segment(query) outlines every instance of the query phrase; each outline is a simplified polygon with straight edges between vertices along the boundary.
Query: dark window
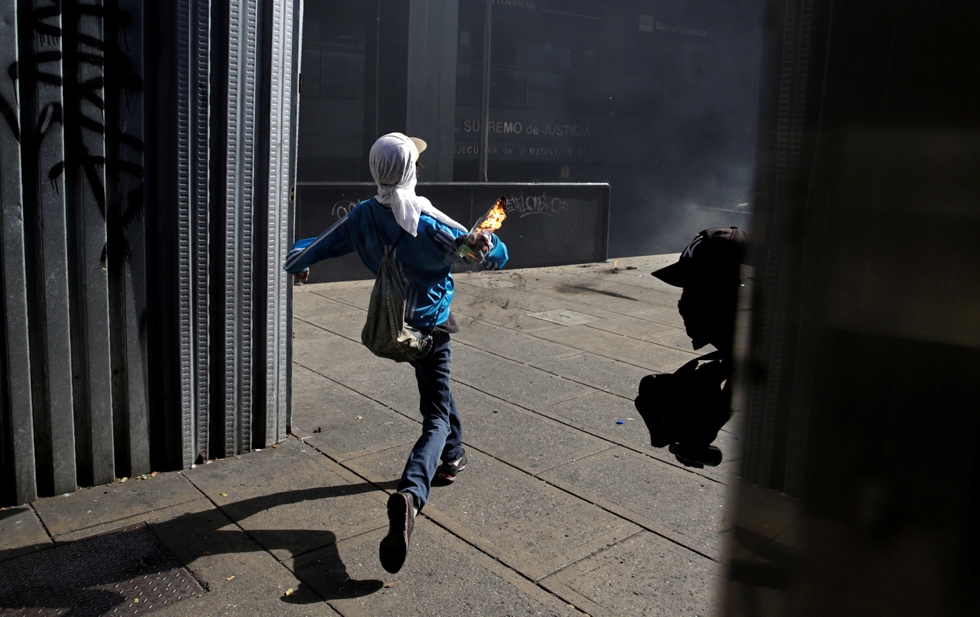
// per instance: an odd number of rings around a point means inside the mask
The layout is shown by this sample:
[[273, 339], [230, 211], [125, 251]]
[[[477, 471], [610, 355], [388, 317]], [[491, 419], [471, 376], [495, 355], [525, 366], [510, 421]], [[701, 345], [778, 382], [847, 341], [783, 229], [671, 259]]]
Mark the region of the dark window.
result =
[[491, 107], [520, 108], [525, 107], [525, 98], [527, 73], [526, 69], [496, 66], [491, 66], [490, 75], [490, 103]]
[[457, 69], [456, 100], [456, 106], [472, 106], [477, 107], [481, 105], [482, 89], [482, 69], [481, 65], [473, 63], [457, 62]]
[[615, 107], [617, 115], [645, 117], [661, 117], [664, 112], [664, 84], [650, 81], [630, 80], [623, 80], [620, 85], [620, 92]]
[[554, 72], [528, 71], [527, 102], [527, 107], [531, 109], [560, 110], [562, 106], [562, 97], [558, 82], [558, 74]]
[[323, 67], [321, 91], [323, 96], [328, 98], [361, 99], [364, 95], [364, 53], [322, 50], [322, 63]]
[[302, 96], [320, 97], [321, 81], [321, 50], [314, 48], [304, 47], [302, 53]]
[[563, 100], [562, 111], [576, 113], [595, 113], [598, 109], [598, 98], [600, 90], [594, 77], [588, 77], [572, 73], [561, 74], [562, 96]]
[[[525, 94], [527, 86], [527, 71], [511, 67], [491, 66], [490, 103], [491, 107], [514, 108], [523, 108], [525, 104]], [[482, 97], [482, 64], [469, 63], [457, 62], [456, 102], [457, 106], [480, 106]]]
[[458, 50], [457, 57], [458, 61], [471, 62], [480, 62], [482, 54], [482, 47], [475, 44], [470, 30], [462, 29], [458, 32]]
[[691, 50], [691, 70], [693, 75], [697, 76], [701, 76], [703, 71], [704, 57], [703, 50], [696, 48]]

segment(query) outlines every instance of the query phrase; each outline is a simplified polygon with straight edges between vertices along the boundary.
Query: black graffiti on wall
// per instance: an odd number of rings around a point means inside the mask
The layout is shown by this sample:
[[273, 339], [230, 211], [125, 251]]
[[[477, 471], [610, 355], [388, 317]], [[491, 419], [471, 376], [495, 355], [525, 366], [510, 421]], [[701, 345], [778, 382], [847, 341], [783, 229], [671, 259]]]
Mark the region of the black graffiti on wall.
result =
[[[111, 0], [104, 5], [86, 4], [77, 0], [50, 0], [18, 13], [19, 32], [32, 38], [31, 45], [21, 45], [22, 55], [6, 69], [15, 92], [29, 95], [46, 86], [60, 88], [60, 99], [46, 103], [35, 114], [18, 116], [19, 101], [8, 101], [0, 95], [0, 111], [26, 155], [33, 155], [36, 160], [22, 162], [37, 167], [39, 181], [43, 176], [57, 189], [57, 181], [67, 170], [86, 183], [106, 224], [107, 241], [100, 258], [109, 268], [120, 265], [130, 254], [125, 229], [142, 218], [143, 141], [119, 128], [119, 109], [130, 106], [130, 96], [142, 93], [142, 79], [133, 69], [126, 34], [132, 19]], [[41, 155], [41, 145], [57, 124], [63, 129], [64, 159], [57, 161], [43, 161]], [[89, 146], [94, 144], [100, 145], [94, 153]], [[20, 118], [24, 118], [28, 126], [21, 127]]]

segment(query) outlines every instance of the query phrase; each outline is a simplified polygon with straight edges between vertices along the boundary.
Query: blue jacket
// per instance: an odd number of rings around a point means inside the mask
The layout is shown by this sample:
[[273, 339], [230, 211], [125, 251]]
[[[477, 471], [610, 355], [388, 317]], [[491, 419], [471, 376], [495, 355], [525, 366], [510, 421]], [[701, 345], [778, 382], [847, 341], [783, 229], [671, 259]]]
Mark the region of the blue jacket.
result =
[[[391, 210], [373, 198], [362, 202], [344, 217], [318, 237], [298, 241], [287, 256], [284, 268], [289, 273], [301, 273], [313, 263], [356, 251], [363, 263], [376, 275], [385, 249], [397, 243], [394, 253], [398, 266], [396, 271], [401, 287], [406, 293], [406, 323], [413, 327], [430, 327], [444, 323], [448, 318], [454, 287], [451, 267], [459, 260], [454, 239], [467, 234], [459, 230], [445, 225], [424, 213], [420, 217], [416, 237], [412, 237], [398, 225]], [[500, 269], [508, 259], [507, 247], [494, 234], [491, 249], [484, 264], [485, 269]]]

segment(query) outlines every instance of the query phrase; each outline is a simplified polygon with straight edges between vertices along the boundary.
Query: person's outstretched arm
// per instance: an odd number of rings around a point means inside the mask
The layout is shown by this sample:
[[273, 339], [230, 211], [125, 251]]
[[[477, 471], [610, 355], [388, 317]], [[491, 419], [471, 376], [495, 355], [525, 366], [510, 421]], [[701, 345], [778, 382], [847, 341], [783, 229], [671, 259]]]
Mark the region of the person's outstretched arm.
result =
[[309, 266], [316, 262], [350, 253], [354, 250], [350, 238], [348, 216], [344, 217], [319, 236], [298, 241], [289, 252], [284, 265], [284, 269], [295, 276], [297, 280], [306, 281], [309, 275]]

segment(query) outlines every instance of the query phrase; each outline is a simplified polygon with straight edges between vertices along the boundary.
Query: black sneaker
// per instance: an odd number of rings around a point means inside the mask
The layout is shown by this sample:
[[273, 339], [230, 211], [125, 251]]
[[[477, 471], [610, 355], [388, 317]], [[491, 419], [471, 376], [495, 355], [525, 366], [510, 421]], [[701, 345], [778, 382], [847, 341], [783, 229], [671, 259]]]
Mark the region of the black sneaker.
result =
[[385, 570], [391, 573], [397, 573], [403, 565], [407, 554], [414, 525], [414, 521], [417, 511], [414, 494], [407, 492], [396, 492], [389, 497], [387, 504], [388, 516], [390, 525], [388, 535], [380, 542], [379, 553], [380, 561]]
[[719, 465], [722, 461], [723, 456], [720, 449], [712, 445], [704, 446], [693, 446], [689, 444], [676, 443], [669, 446], [669, 451], [674, 454], [676, 459], [681, 462], [686, 466], [698, 468], [703, 468], [705, 465], [714, 467]]
[[456, 480], [456, 475], [466, 467], [467, 459], [465, 452], [460, 459], [453, 462], [445, 462], [440, 465], [436, 472], [436, 477], [444, 483], [449, 484]]

